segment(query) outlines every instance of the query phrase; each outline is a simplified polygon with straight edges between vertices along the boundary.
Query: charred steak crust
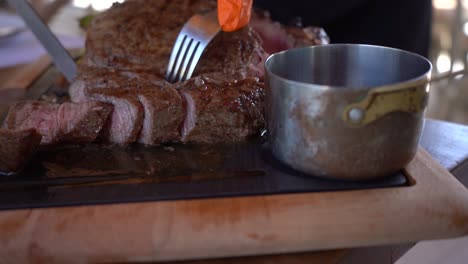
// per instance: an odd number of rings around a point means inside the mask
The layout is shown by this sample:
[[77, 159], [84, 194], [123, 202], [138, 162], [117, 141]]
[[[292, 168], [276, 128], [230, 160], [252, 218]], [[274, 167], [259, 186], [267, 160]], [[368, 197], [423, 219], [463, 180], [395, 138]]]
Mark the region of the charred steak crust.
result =
[[102, 67], [107, 67], [137, 71], [146, 71], [153, 72], [160, 76], [163, 76], [173, 44], [182, 25], [194, 14], [216, 9], [216, 1], [198, 0], [154, 0], [150, 1], [144, 0], [136, 0], [134, 1], [127, 1], [121, 4], [114, 4], [112, 8], [96, 17], [87, 31], [86, 52], [84, 59], [84, 63], [89, 66]]
[[[162, 78], [165, 73], [171, 50], [178, 34], [183, 25], [192, 15], [208, 11], [216, 10], [216, 0], [155, 0], [151, 1], [137, 0], [114, 5], [111, 9], [97, 16], [92, 23], [87, 32], [86, 51], [83, 62], [85, 67], [110, 68], [122, 70], [150, 72]], [[259, 76], [263, 74], [263, 65], [257, 66], [268, 56], [263, 50], [260, 37], [249, 27], [245, 28], [235, 32], [218, 34], [208, 46], [197, 67], [196, 75], [213, 72], [233, 73], [240, 70], [252, 71], [252, 75]]]
[[12, 104], [4, 123], [4, 128], [11, 130], [22, 130], [35, 129], [42, 137], [41, 144], [45, 145], [65, 142], [82, 143], [89, 143], [94, 141], [103, 127], [112, 109], [111, 105], [98, 102], [66, 103], [58, 104], [36, 101], [25, 101]]
[[182, 131], [182, 142], [196, 142], [209, 143], [242, 141], [251, 136], [258, 135], [265, 124], [263, 113], [263, 84], [258, 78], [254, 77], [233, 78], [233, 76], [227, 75], [219, 73], [203, 75], [187, 81], [177, 86], [183, 98], [186, 105], [187, 112]]
[[70, 99], [74, 102], [79, 102], [88, 101], [90, 95], [89, 90], [91, 89], [95, 92], [100, 89], [145, 89], [151, 87], [155, 88], [158, 87], [163, 87], [167, 85], [166, 81], [152, 74], [143, 72], [131, 71], [124, 71], [107, 68], [94, 68], [82, 66], [79, 68], [80, 73], [69, 88]]
[[12, 173], [16, 173], [20, 171], [34, 153], [41, 141], [41, 136], [36, 130], [32, 129], [20, 131], [12, 131], [4, 129], [0, 129], [0, 174], [3, 173], [9, 174]]
[[195, 76], [217, 72], [221, 72], [230, 75], [234, 75], [240, 72], [251, 76], [262, 77], [264, 73], [263, 63], [267, 59], [268, 55], [264, 50], [262, 46], [262, 41], [259, 35], [249, 26], [247, 26], [235, 32], [220, 32], [207, 47], [205, 52], [195, 70], [194, 75]]

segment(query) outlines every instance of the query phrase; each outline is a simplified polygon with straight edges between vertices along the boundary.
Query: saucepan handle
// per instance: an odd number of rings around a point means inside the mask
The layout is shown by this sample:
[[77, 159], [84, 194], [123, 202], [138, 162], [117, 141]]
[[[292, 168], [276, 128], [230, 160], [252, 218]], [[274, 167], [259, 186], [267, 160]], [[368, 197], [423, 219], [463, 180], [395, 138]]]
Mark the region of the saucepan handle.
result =
[[428, 80], [422, 80], [416, 83], [393, 86], [383, 87], [370, 90], [365, 97], [365, 98], [358, 102], [347, 105], [343, 112], [342, 118], [344, 122], [353, 127], [361, 127], [373, 122], [390, 113], [399, 111], [411, 113], [419, 113], [424, 111], [428, 103], [429, 91], [430, 86]]

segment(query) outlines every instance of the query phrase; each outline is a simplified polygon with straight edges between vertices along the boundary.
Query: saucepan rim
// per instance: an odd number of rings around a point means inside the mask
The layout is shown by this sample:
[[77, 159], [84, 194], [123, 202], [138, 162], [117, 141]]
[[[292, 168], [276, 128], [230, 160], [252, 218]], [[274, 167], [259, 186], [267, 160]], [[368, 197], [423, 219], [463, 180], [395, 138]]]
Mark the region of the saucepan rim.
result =
[[[431, 62], [425, 57], [415, 53], [401, 49], [377, 45], [363, 44], [339, 43], [341, 44], [330, 44], [297, 48], [290, 49], [272, 54], [265, 60], [264, 64], [265, 72], [274, 78], [293, 86], [312, 87], [325, 90], [340, 90], [344, 89], [351, 90], [364, 90], [377, 89], [383, 87], [391, 88], [394, 87], [407, 87], [414, 86], [414, 84], [427, 79], [427, 82], [430, 82], [433, 67]], [[428, 67], [428, 70], [419, 76], [403, 81], [390, 83], [382, 85], [370, 86], [363, 86], [357, 87], [349, 86], [327, 85], [305, 82], [297, 81], [285, 78], [271, 71], [269, 64], [275, 57], [283, 55], [287, 53], [296, 52], [300, 50], [316, 49], [330, 47], [357, 47], [355, 46], [363, 47], [367, 47], [391, 50], [413, 56], [427, 63]]]

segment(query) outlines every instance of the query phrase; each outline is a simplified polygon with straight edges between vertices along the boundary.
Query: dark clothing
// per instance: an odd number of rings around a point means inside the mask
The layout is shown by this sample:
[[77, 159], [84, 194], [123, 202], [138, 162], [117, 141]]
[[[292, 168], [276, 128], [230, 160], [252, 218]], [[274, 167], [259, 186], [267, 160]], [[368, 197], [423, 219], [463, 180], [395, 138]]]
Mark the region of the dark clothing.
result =
[[270, 11], [273, 19], [288, 24], [300, 17], [304, 26], [318, 26], [323, 27], [330, 37], [332, 43], [356, 43], [380, 45], [398, 48], [418, 53], [424, 56], [428, 56], [430, 39], [432, 11], [432, 5], [430, 0], [330, 0], [323, 1], [313, 0], [254, 0], [254, 6]]

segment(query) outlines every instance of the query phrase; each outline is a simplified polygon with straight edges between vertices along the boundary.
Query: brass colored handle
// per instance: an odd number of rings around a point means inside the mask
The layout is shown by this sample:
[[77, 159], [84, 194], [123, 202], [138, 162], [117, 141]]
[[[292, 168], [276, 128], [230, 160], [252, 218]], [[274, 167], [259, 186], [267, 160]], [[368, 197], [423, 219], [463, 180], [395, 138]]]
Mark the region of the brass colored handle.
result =
[[380, 118], [389, 113], [399, 111], [414, 113], [418, 113], [423, 111], [427, 105], [429, 90], [429, 85], [425, 79], [423, 84], [412, 84], [411, 87], [404, 86], [396, 87], [384, 87], [373, 90], [370, 91], [364, 99], [359, 102], [351, 104], [345, 107], [342, 118], [349, 125], [355, 127], [360, 127], [368, 124]]

